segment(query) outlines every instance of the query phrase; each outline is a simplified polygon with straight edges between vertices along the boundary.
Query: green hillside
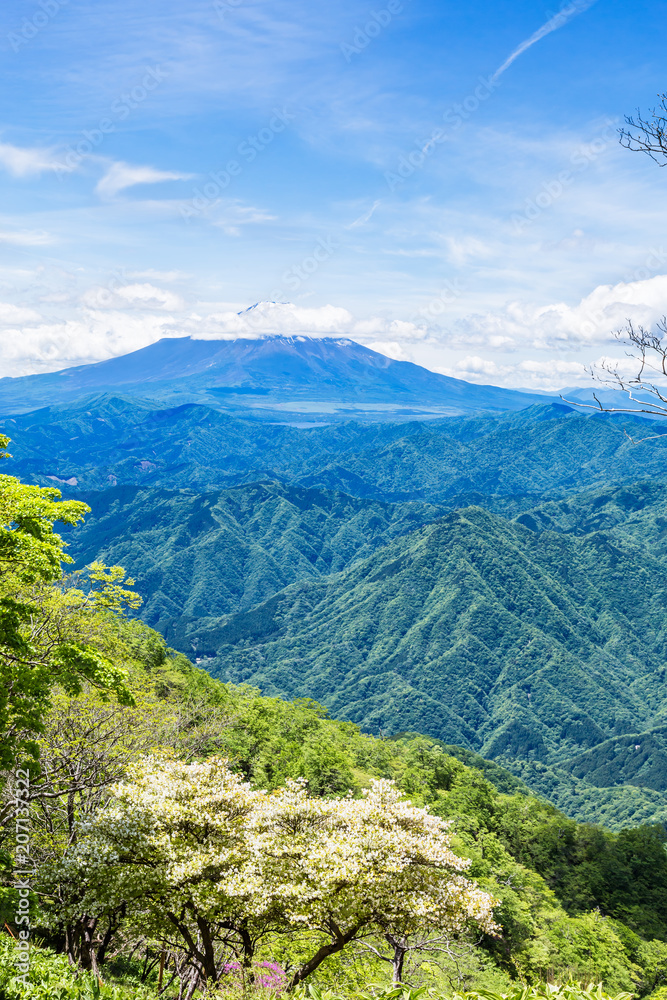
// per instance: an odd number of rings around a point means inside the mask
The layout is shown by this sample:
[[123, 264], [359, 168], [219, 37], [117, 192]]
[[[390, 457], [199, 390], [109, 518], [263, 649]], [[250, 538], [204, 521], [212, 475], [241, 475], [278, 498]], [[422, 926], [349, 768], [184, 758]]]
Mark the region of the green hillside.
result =
[[667, 578], [663, 565], [643, 552], [622, 550], [601, 531], [582, 537], [535, 531], [476, 508], [453, 513], [386, 546], [363, 561], [327, 579], [294, 584], [257, 607], [209, 625], [199, 622], [198, 650], [210, 672], [226, 680], [251, 682], [268, 691], [315, 697], [372, 733], [414, 730], [475, 750], [487, 757], [539, 763], [566, 771], [573, 780], [587, 775], [585, 762], [569, 767], [567, 762], [617, 735], [643, 732], [665, 721], [664, 612]]
[[[172, 734], [176, 754], [224, 754], [235, 771], [257, 788], [278, 789], [290, 778], [305, 778], [314, 795], [359, 797], [375, 778], [391, 778], [416, 804], [451, 822], [454, 850], [471, 861], [469, 876], [495, 897], [499, 935], [460, 933], [441, 956], [429, 954], [425, 971], [411, 970], [412, 980], [435, 979], [443, 989], [510, 989], [513, 979], [532, 984], [547, 976], [604, 983], [607, 991], [630, 990], [644, 997], [667, 979], [667, 857], [664, 830], [654, 826], [631, 827], [615, 834], [598, 826], [582, 825], [533, 795], [511, 773], [465, 749], [446, 746], [413, 733], [389, 740], [366, 736], [352, 723], [329, 718], [323, 707], [308, 699], [290, 701], [262, 696], [247, 686], [223, 685], [165, 648], [144, 628], [134, 636], [131, 680], [142, 707], [112, 705], [89, 688], [71, 699], [58, 692], [41, 738], [43, 761], [57, 764], [64, 755], [77, 774], [58, 779], [61, 793], [76, 782], [67, 812], [46, 800], [35, 813], [34, 830], [59, 829], [67, 817], [88, 816], [100, 793], [81, 787], [95, 766], [118, 768], [118, 733], [127, 741], [165, 740], [164, 720], [185, 713], [184, 725]], [[103, 981], [133, 998], [154, 995], [158, 944], [146, 930], [143, 911], [128, 905], [109, 927], [110, 955], [98, 954]], [[63, 952], [65, 920], [52, 888], [54, 856], [69, 849], [66, 841], [40, 843], [36, 846], [34, 885], [41, 901], [32, 918], [41, 947], [34, 952], [34, 976], [64, 983], [64, 968], [48, 949]], [[348, 992], [361, 980], [386, 981], [387, 971], [369, 955], [344, 958], [321, 968], [315, 981]], [[268, 940], [257, 956], [287, 963], [298, 957], [298, 940], [279, 934]], [[76, 885], [58, 887], [70, 907], [76, 907], [88, 881], [85, 870]], [[89, 728], [91, 717], [99, 721], [94, 760], [89, 759], [87, 743], [76, 736]], [[13, 920], [10, 869], [0, 890], [4, 919]], [[7, 984], [1, 977], [9, 959], [9, 941], [0, 953], [0, 990]], [[130, 754], [121, 768], [131, 772], [134, 758]], [[122, 628], [125, 643], [133, 629]]]
[[561, 761], [613, 734], [657, 724], [664, 710], [663, 621], [667, 576], [659, 562], [621, 552], [602, 532], [581, 538], [532, 531], [475, 507], [454, 513], [387, 546], [363, 562], [325, 581], [296, 584], [255, 609], [235, 615], [209, 630], [200, 629], [202, 649], [219, 653], [209, 669], [228, 679], [247, 681], [292, 695], [308, 693], [375, 732], [418, 728], [448, 742], [468, 745], [491, 756], [505, 753], [550, 762]]
[[115, 485], [136, 485], [204, 492], [245, 483], [268, 480], [394, 502], [417, 500], [452, 506], [480, 504], [510, 515], [583, 489], [635, 481], [648, 476], [664, 481], [666, 440], [660, 438], [634, 446], [624, 432], [627, 428], [639, 437], [645, 434], [645, 421], [587, 416], [556, 404], [535, 406], [516, 414], [368, 425], [354, 422], [305, 428], [265, 422], [235, 419], [216, 410], [193, 404], [168, 409], [112, 397], [103, 397], [6, 419], [3, 424], [12, 438], [12, 456], [6, 469], [28, 481], [61, 485], [65, 492], [100, 491]]
[[[422, 501], [393, 502], [273, 481], [198, 492], [121, 485], [90, 495], [95, 516], [66, 534], [79, 565], [95, 556], [126, 564], [147, 599], [142, 613], [207, 669], [197, 667], [146, 625], [123, 614], [138, 605], [117, 567], [61, 580], [53, 498], [5, 476], [5, 623], [20, 622], [22, 633], [4, 632], [6, 677], [22, 676], [5, 687], [19, 729], [5, 711], [4, 748], [36, 756], [18, 773], [30, 828], [31, 902], [23, 904], [12, 874], [27, 858], [14, 824], [18, 781], [9, 769], [0, 776], [0, 917], [10, 929], [27, 905], [38, 946], [29, 973], [45, 998], [56, 981], [81, 1000], [97, 982], [96, 994], [147, 997], [158, 990], [158, 967], [185, 985], [196, 960], [209, 983], [228, 971], [224, 950], [216, 957], [212, 935], [252, 970], [269, 963], [351, 997], [365, 984], [386, 981], [380, 952], [396, 932], [417, 949], [410, 981], [435, 983], [441, 992], [470, 988], [507, 994], [514, 982], [583, 981], [652, 998], [667, 979], [667, 721], [664, 613], [667, 577], [662, 538], [667, 487], [655, 482], [609, 486], [542, 502], [513, 520], [477, 505], [452, 510]], [[370, 805], [359, 847], [376, 873], [378, 848], [369, 823], [394, 824], [392, 809], [408, 809], [389, 785], [382, 810], [373, 805], [377, 779], [390, 779], [423, 812], [407, 818], [452, 839], [453, 852], [469, 860], [470, 894], [494, 914], [495, 924], [460, 923], [442, 949], [431, 916], [395, 909], [413, 897], [395, 892], [398, 863], [389, 856], [388, 909], [369, 908], [369, 889], [349, 875], [349, 893], [360, 893], [362, 908], [346, 942], [334, 924], [302, 925], [302, 862], [296, 863], [297, 915], [275, 903], [255, 921], [257, 902], [285, 884], [273, 875], [320, 823], [298, 817], [357, 816]], [[333, 875], [331, 907], [339, 907], [341, 867], [332, 839], [306, 855]], [[0, 994], [14, 989], [4, 972], [19, 946], [0, 942]], [[221, 873], [238, 870], [245, 865], [242, 893]], [[64, 524], [85, 513], [78, 504], [64, 506]], [[372, 947], [363, 958], [346, 946], [356, 940]], [[56, 952], [82, 973], [74, 982]], [[407, 856], [402, 832], [396, 841], [401, 860]], [[311, 966], [313, 948], [329, 963]], [[27, 551], [34, 561], [16, 574]], [[206, 956], [196, 942], [208, 934]]]
[[435, 519], [443, 510], [426, 503], [389, 504], [381, 501], [365, 501], [341, 493], [284, 486], [277, 483], [261, 483], [203, 494], [122, 486], [84, 497], [92, 508], [92, 516], [71, 537], [71, 552], [83, 566], [99, 557], [109, 564], [122, 564], [135, 579], [145, 599], [142, 618], [167, 636], [168, 641], [189, 653], [191, 640], [208, 620], [254, 606], [296, 580], [317, 579], [366, 556], [395, 537]]
[[198, 405], [159, 411], [149, 405], [106, 397], [13, 418], [13, 470], [87, 500], [94, 510], [83, 526], [66, 534], [78, 566], [97, 558], [127, 567], [145, 601], [140, 615], [172, 644], [220, 676], [289, 696], [315, 697], [370, 732], [418, 731], [503, 762], [533, 788], [573, 815], [618, 824], [667, 818], [667, 781], [659, 735], [646, 734], [665, 725], [664, 629], [666, 497], [662, 439], [634, 445], [623, 431], [643, 434], [641, 423], [585, 416], [550, 404], [518, 414], [385, 425], [342, 424], [309, 429], [238, 420]]

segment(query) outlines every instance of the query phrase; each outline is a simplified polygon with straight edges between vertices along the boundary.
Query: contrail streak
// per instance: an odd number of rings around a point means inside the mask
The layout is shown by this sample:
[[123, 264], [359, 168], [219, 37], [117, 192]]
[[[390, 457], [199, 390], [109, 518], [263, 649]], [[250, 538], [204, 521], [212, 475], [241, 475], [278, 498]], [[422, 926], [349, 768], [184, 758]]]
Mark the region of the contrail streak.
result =
[[355, 228], [366, 223], [371, 217], [380, 203], [378, 198], [373, 204], [369, 210], [364, 214], [345, 227], [347, 229]]
[[578, 15], [589, 9], [598, 0], [574, 0], [557, 14], [540, 27], [536, 32], [518, 46], [492, 76], [493, 81], [497, 80], [504, 71], [525, 51], [548, 34], [556, 30]]

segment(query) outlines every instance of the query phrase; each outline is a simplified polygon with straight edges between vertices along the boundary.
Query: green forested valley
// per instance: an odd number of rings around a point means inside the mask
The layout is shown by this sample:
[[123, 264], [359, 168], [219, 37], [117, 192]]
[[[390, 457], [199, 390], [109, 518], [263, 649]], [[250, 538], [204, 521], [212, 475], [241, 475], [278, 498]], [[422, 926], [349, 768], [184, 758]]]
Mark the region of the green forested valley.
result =
[[[289, 435], [297, 441], [280, 458], [306, 471], [322, 461], [320, 436], [347, 449], [336, 490], [275, 478], [275, 468], [256, 481], [206, 490], [168, 487], [158, 462], [146, 474], [163, 485], [119, 483], [101, 491], [63, 486], [92, 505], [92, 516], [66, 536], [77, 566], [97, 558], [127, 567], [144, 601], [139, 614], [174, 646], [221, 678], [285, 696], [315, 697], [368, 732], [390, 734], [414, 730], [502, 761], [534, 789], [577, 817], [616, 826], [665, 818], [667, 777], [659, 730], [666, 725], [663, 618], [665, 570], [662, 530], [667, 493], [661, 477], [661, 438], [635, 443], [624, 433], [629, 425], [547, 407], [495, 419], [469, 418], [418, 425], [349, 425], [321, 430], [267, 427], [257, 430], [254, 445], [267, 458], [271, 435]], [[108, 413], [108, 402], [77, 425], [89, 463], [99, 458], [96, 422], [113, 449], [113, 433], [96, 413]], [[365, 476], [393, 473], [391, 488], [379, 498], [351, 479], [350, 465], [362, 461], [353, 447], [363, 437]], [[224, 447], [248, 458], [247, 441], [236, 438], [240, 424], [217, 414], [231, 428]], [[453, 479], [453, 457], [483, 467], [474, 480]], [[394, 499], [414, 495], [421, 462], [432, 478], [428, 499]], [[203, 475], [192, 455], [178, 466], [181, 479]], [[635, 437], [655, 432], [635, 420]], [[202, 443], [211, 446], [210, 427], [200, 430]], [[13, 462], [24, 462], [20, 437]], [[50, 433], [77, 428], [56, 422]], [[578, 489], [566, 491], [565, 469]], [[482, 470], [494, 458], [494, 474]]]
[[163, 994], [173, 1000], [206, 981], [210, 996], [287, 988], [313, 1000], [358, 995], [373, 981], [382, 995], [399, 981], [451, 992], [532, 990], [537, 1000], [541, 982], [593, 984], [663, 1000], [667, 981], [667, 630], [667, 481], [653, 423], [588, 417], [553, 404], [499, 417], [301, 427], [238, 420], [199, 405], [159, 411], [152, 405], [105, 397], [7, 420], [12, 458], [3, 458], [0, 605], [5, 700], [0, 705], [4, 736], [2, 919], [13, 932], [22, 901], [11, 875], [23, 858], [12, 822], [24, 788], [32, 838], [30, 906], [33, 952], [31, 993], [11, 977], [22, 942], [2, 938], [0, 997], [11, 1000], [98, 996], [126, 1000]]

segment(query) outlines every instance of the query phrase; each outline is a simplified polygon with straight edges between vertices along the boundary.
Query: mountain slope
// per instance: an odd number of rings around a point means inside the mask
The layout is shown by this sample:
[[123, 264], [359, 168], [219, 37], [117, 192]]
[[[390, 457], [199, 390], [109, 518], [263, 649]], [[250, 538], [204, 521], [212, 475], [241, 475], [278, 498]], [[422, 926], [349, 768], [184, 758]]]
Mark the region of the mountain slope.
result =
[[476, 503], [512, 513], [533, 507], [541, 501], [589, 488], [653, 477], [665, 481], [667, 435], [634, 447], [623, 431], [636, 431], [638, 422], [583, 415], [550, 403], [503, 416], [371, 425], [354, 422], [308, 429], [237, 419], [209, 407], [191, 404], [165, 409], [127, 399], [106, 396], [2, 420], [1, 427], [12, 439], [12, 459], [5, 463], [6, 471], [33, 482], [61, 485], [65, 492], [102, 490], [118, 484], [205, 491], [263, 480], [342, 492], [390, 502], [416, 500], [463, 506]]
[[[350, 423], [307, 429], [236, 419], [211, 407], [190, 404], [166, 409], [126, 398], [99, 397], [2, 421], [13, 440], [5, 470], [90, 500], [95, 511], [84, 527], [67, 534], [79, 563], [98, 557], [127, 565], [146, 601], [142, 614], [174, 644], [224, 676], [257, 684], [266, 690], [315, 697], [375, 732], [423, 731], [499, 760], [571, 814], [615, 823], [667, 817], [661, 730], [665, 725], [664, 630], [667, 500], [663, 439], [632, 446], [624, 431], [637, 423], [585, 416], [552, 403], [497, 417], [473, 417], [390, 425]], [[472, 501], [485, 509], [442, 515]], [[488, 511], [520, 516], [515, 524]]]
[[435, 519], [444, 511], [429, 504], [392, 504], [357, 499], [340, 493], [263, 483], [203, 494], [120, 486], [102, 493], [82, 496], [92, 506], [92, 513], [82, 526], [66, 534], [78, 566], [98, 559], [125, 567], [145, 599], [141, 618], [165, 635], [169, 643], [191, 654], [199, 628], [209, 620], [254, 606], [296, 580], [320, 578], [368, 555], [393, 538]]
[[110, 392], [174, 402], [203, 401], [221, 408], [283, 408], [327, 412], [348, 407], [361, 411], [379, 406], [393, 409], [440, 410], [451, 414], [481, 411], [519, 410], [542, 398], [493, 386], [480, 386], [435, 373], [413, 363], [394, 360], [347, 339], [272, 336], [258, 339], [216, 340], [194, 340], [188, 337], [164, 339], [130, 354], [98, 363], [67, 369], [55, 373], [0, 379], [0, 413], [9, 414], [82, 397], [91, 393]]
[[559, 764], [615, 735], [658, 726], [666, 713], [663, 616], [667, 601], [667, 574], [661, 564], [620, 551], [602, 532], [581, 539], [545, 532], [540, 535], [474, 507], [454, 513], [387, 546], [359, 564], [325, 581], [294, 584], [258, 607], [221, 621], [216, 627], [199, 630], [201, 646], [215, 656], [207, 667], [223, 679], [248, 682], [292, 697], [308, 694], [372, 732], [417, 730], [493, 757], [506, 756]]

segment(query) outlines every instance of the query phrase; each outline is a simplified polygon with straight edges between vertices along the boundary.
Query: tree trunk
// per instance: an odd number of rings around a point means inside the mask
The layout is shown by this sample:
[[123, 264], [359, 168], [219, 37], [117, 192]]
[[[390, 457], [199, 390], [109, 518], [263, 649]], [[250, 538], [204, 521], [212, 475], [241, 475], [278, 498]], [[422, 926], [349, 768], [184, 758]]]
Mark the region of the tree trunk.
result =
[[199, 914], [196, 918], [202, 944], [203, 952], [203, 973], [208, 983], [216, 983], [218, 978], [213, 941], [212, 941], [209, 924]]
[[84, 914], [66, 928], [66, 945], [68, 958], [71, 965], [77, 966], [86, 971], [91, 971], [97, 976], [99, 972], [97, 967], [95, 934], [97, 923], [97, 918], [90, 917]]
[[394, 985], [398, 985], [402, 983], [405, 958], [408, 950], [407, 943], [404, 938], [397, 938], [389, 933], [385, 933], [385, 938], [393, 950], [393, 956], [391, 961], [393, 973], [392, 979]]
[[325, 959], [341, 950], [354, 939], [363, 925], [359, 923], [343, 933], [336, 928], [334, 940], [320, 948], [311, 959], [302, 965], [294, 974], [288, 986], [288, 992], [293, 991], [296, 986], [307, 978]]
[[107, 952], [113, 938], [126, 914], [126, 904], [124, 901], [120, 907], [109, 916], [107, 929], [101, 941], [97, 950], [97, 961], [100, 966], [104, 964]]
[[251, 984], [254, 983], [254, 972], [252, 967], [252, 963], [254, 955], [254, 944], [251, 936], [248, 931], [246, 926], [242, 926], [239, 930], [239, 934], [243, 948], [243, 957], [242, 964], [245, 970], [247, 970], [248, 980]]

